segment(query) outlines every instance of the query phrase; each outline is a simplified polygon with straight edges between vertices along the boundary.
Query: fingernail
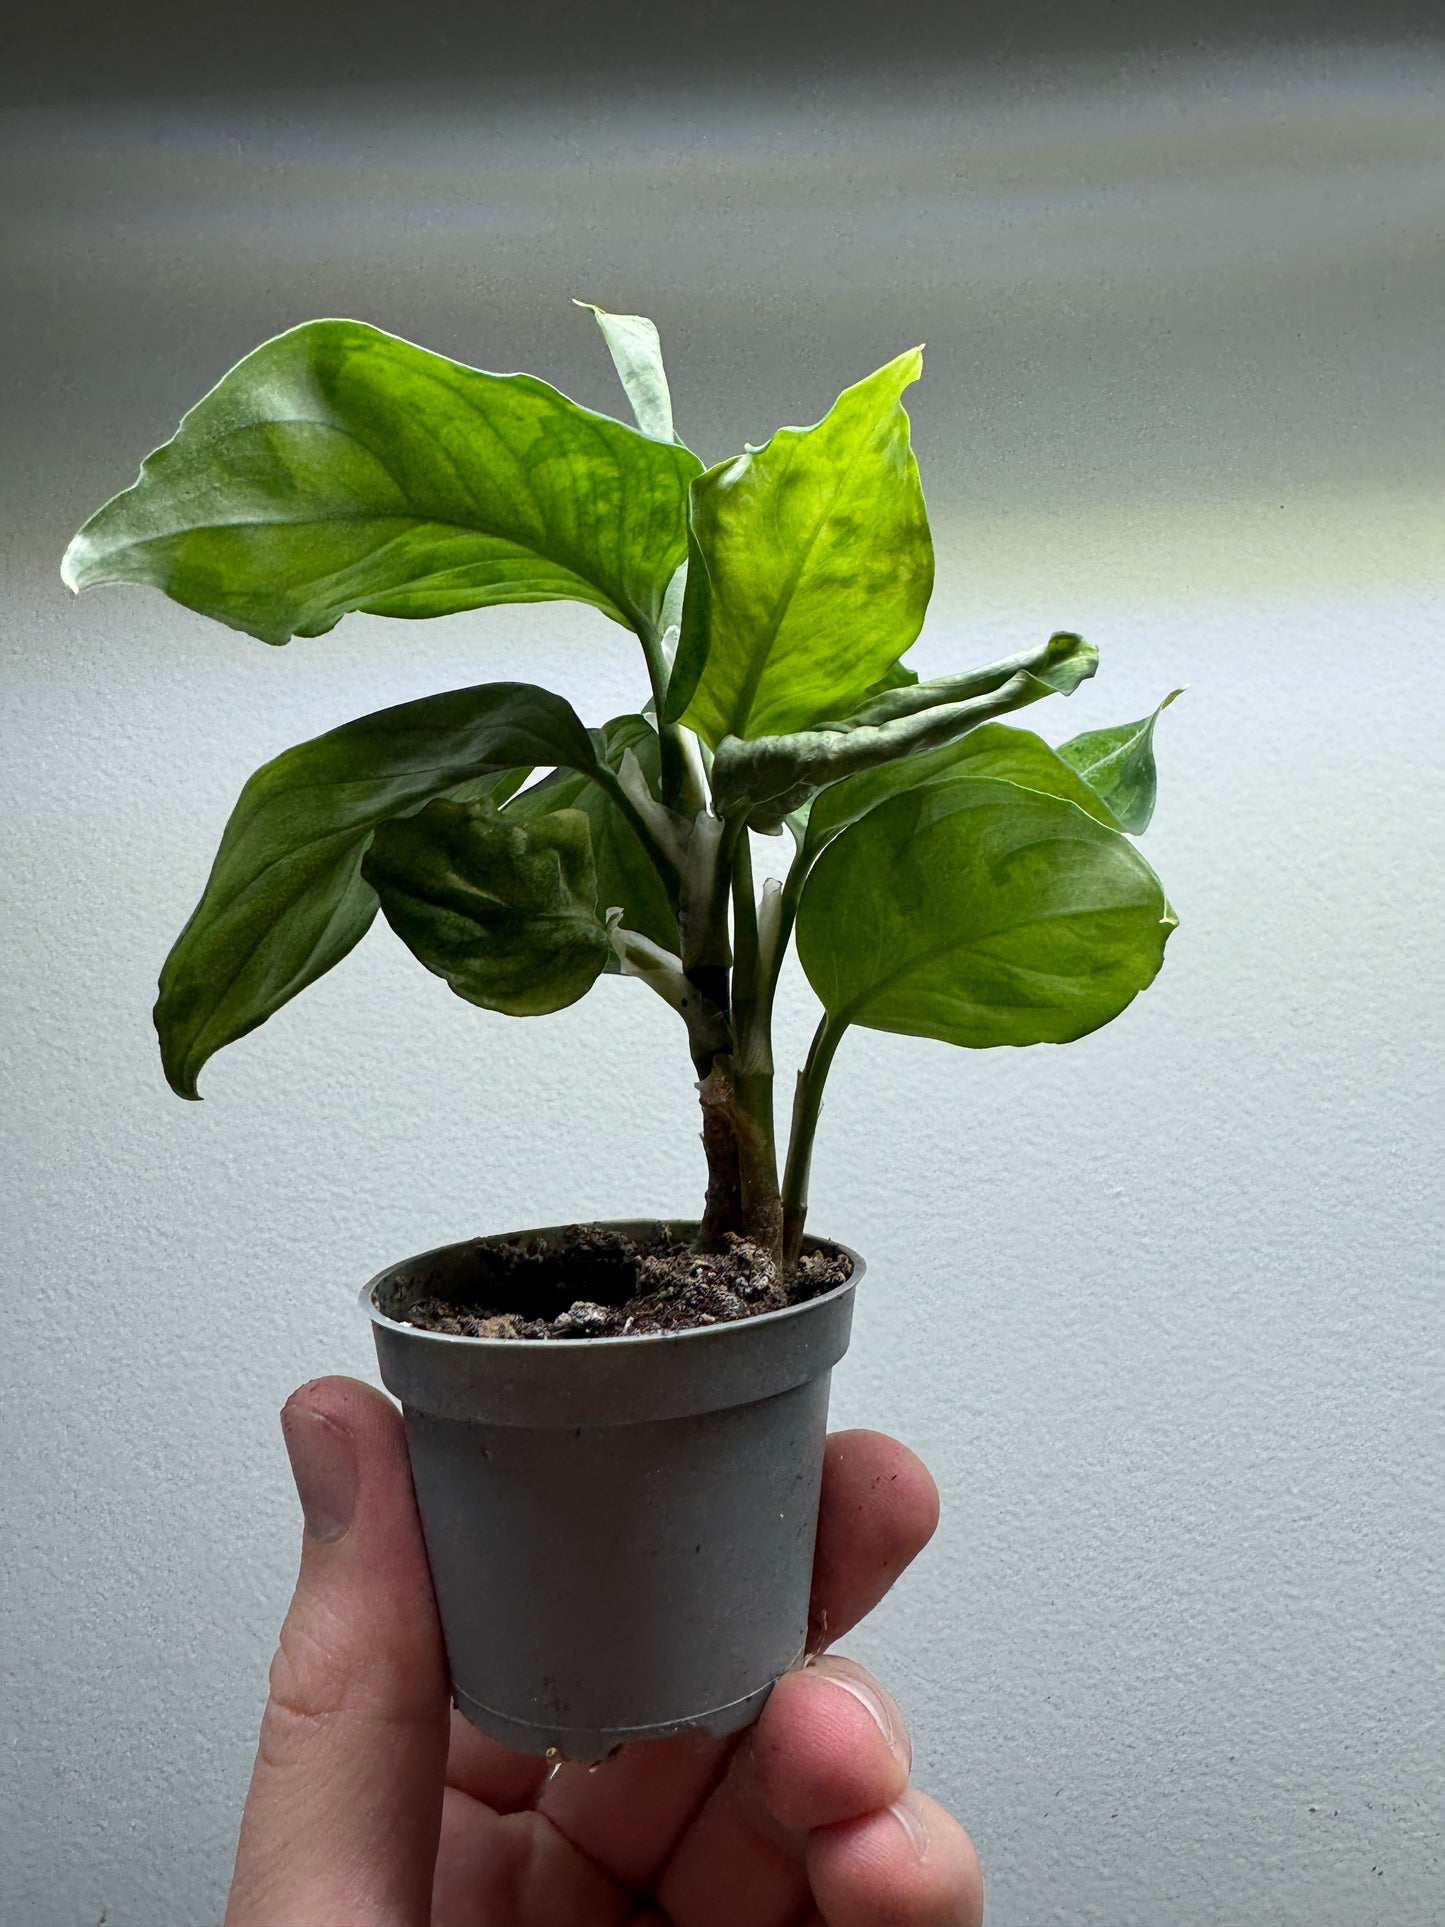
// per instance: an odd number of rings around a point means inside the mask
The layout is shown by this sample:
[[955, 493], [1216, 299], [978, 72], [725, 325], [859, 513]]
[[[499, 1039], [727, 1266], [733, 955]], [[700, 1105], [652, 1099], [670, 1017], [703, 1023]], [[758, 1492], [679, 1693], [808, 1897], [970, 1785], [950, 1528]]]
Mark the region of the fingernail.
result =
[[920, 1862], [927, 1857], [930, 1841], [919, 1800], [912, 1788], [905, 1791], [900, 1800], [887, 1809], [895, 1818], [903, 1829]]
[[898, 1731], [890, 1709], [865, 1673], [853, 1662], [837, 1657], [828, 1656], [808, 1661], [805, 1670], [845, 1691], [866, 1708], [878, 1727], [891, 1751], [900, 1752]]
[[306, 1536], [316, 1542], [329, 1543], [340, 1539], [351, 1525], [356, 1503], [358, 1476], [354, 1444], [349, 1432], [330, 1418], [307, 1408], [288, 1404], [281, 1413], [281, 1425], [302, 1509]]

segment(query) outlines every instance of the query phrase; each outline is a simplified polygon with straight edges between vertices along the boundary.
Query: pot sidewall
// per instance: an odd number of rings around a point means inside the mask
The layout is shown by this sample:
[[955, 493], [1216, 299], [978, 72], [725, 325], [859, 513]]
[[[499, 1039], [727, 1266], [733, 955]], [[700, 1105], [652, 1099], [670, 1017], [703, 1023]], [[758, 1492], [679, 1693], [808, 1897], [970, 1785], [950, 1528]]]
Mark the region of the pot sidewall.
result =
[[[487, 1246], [558, 1234], [564, 1226], [443, 1247], [380, 1273], [361, 1295], [372, 1321], [383, 1383], [401, 1400], [414, 1482], [457, 1702], [472, 1722], [518, 1749], [595, 1760], [628, 1740], [695, 1727], [730, 1732], [758, 1715], [774, 1680], [801, 1660], [805, 1646], [831, 1370], [846, 1348], [862, 1261], [844, 1248], [854, 1268], [844, 1285], [786, 1310], [683, 1332], [586, 1340], [487, 1340], [424, 1332], [380, 1313], [372, 1295], [414, 1288], [440, 1290]], [[652, 1220], [607, 1225], [636, 1235], [664, 1228]]]

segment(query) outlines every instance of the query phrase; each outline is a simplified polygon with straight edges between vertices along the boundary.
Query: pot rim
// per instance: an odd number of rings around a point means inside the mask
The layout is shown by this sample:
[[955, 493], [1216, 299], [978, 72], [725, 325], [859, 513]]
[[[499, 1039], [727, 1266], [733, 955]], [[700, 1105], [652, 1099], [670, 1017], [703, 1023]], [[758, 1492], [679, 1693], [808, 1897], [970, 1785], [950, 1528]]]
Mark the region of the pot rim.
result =
[[[407, 1257], [383, 1268], [362, 1287], [357, 1301], [376, 1326], [416, 1339], [495, 1352], [516, 1352], [519, 1346], [543, 1344], [548, 1352], [595, 1354], [600, 1347], [633, 1347], [722, 1338], [737, 1327], [750, 1329], [789, 1321], [853, 1291], [866, 1272], [866, 1262], [855, 1250], [837, 1240], [810, 1234], [804, 1236], [804, 1251], [825, 1247], [842, 1253], [852, 1264], [848, 1277], [825, 1293], [769, 1312], [665, 1332], [587, 1336], [540, 1341], [511, 1338], [484, 1338], [467, 1334], [435, 1332], [388, 1316], [375, 1305], [372, 1293], [399, 1268], [455, 1252], [461, 1247], [544, 1236], [572, 1229], [574, 1225], [548, 1225], [460, 1240]], [[581, 1220], [576, 1223], [614, 1231], [662, 1227], [683, 1232], [696, 1226], [698, 1220], [629, 1218], [618, 1220]]]

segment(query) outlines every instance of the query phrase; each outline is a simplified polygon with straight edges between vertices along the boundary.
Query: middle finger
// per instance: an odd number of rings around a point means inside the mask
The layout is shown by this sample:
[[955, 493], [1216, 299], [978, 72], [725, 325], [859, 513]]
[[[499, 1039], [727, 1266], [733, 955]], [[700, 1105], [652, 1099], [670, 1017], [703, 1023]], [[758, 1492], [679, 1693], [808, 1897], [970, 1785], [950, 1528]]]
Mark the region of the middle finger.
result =
[[808, 1833], [890, 1807], [902, 1794], [909, 1778], [910, 1744], [902, 1716], [889, 1695], [856, 1663], [828, 1654], [780, 1681], [753, 1733], [734, 1755], [727, 1773], [668, 1862], [657, 1896], [677, 1927], [724, 1927], [745, 1919], [751, 1927], [788, 1927], [808, 1905], [809, 1885], [804, 1860]]
[[[937, 1521], [937, 1489], [922, 1462], [902, 1443], [875, 1432], [855, 1431], [831, 1435], [826, 1447], [810, 1625], [811, 1647], [840, 1635], [869, 1612], [930, 1538]], [[542, 1782], [535, 1804], [579, 1849], [629, 1889], [650, 1889], [691, 1823], [716, 1794], [739, 1743], [738, 1735], [720, 1742], [691, 1734], [625, 1748], [597, 1767], [566, 1763]]]

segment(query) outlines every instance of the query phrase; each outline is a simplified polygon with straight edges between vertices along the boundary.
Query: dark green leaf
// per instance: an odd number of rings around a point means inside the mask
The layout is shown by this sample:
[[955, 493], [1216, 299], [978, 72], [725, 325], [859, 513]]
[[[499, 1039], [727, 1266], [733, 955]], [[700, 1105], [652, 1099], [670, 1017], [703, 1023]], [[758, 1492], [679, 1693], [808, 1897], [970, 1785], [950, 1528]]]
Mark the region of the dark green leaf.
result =
[[644, 434], [666, 443], [677, 442], [669, 387], [663, 364], [658, 330], [652, 320], [641, 316], [612, 314], [590, 303], [580, 301], [575, 304], [592, 312], [599, 325], [639, 428]]
[[1137, 834], [1146, 829], [1153, 815], [1157, 791], [1157, 773], [1153, 749], [1154, 730], [1160, 713], [1184, 691], [1176, 689], [1169, 693], [1150, 716], [1140, 721], [1083, 734], [1059, 746], [1058, 755], [1079, 772], [1092, 788], [1105, 800], [1124, 829]]
[[359, 874], [363, 854], [378, 823], [417, 810], [436, 797], [495, 795], [499, 779], [531, 766], [595, 767], [593, 740], [565, 700], [527, 684], [499, 683], [432, 696], [359, 719], [284, 753], [250, 777], [229, 820], [204, 895], [163, 966], [155, 1015], [167, 1078], [179, 1095], [195, 1098], [198, 1073], [211, 1055], [258, 1025], [347, 954], [368, 928], [378, 906], [375, 893]]
[[479, 373], [352, 320], [310, 322], [261, 346], [237, 365], [183, 420], [175, 437], [147, 460], [136, 483], [93, 516], [68, 549], [62, 573], [73, 589], [122, 580], [158, 586], [180, 603], [271, 643], [326, 632], [348, 611], [422, 618], [502, 603], [574, 598], [631, 627], [656, 626], [669, 580], [686, 552], [686, 489], [701, 466], [692, 455], [580, 407], [532, 376]]
[[1041, 648], [962, 676], [894, 687], [875, 696], [856, 714], [809, 731], [743, 740], [729, 735], [718, 745], [711, 777], [714, 806], [726, 816], [746, 812], [750, 828], [771, 832], [824, 785], [953, 743], [992, 719], [1056, 693], [1067, 695], [1097, 668], [1097, 651], [1075, 635], [1057, 634]]
[[711, 469], [692, 485], [689, 568], [678, 652], [666, 709], [716, 746], [726, 734], [743, 738], [792, 732], [855, 710], [918, 636], [933, 583], [933, 551], [901, 394], [921, 373], [921, 352], [914, 349], [843, 393], [823, 421], [808, 429], [782, 428], [762, 447]]
[[376, 891], [389, 924], [418, 959], [468, 1002], [516, 1016], [548, 1014], [575, 1002], [591, 987], [611, 952], [606, 926], [595, 911], [596, 887], [588, 819], [581, 810], [561, 809], [524, 822], [485, 805], [439, 800], [412, 816], [380, 824], [362, 864], [363, 877]]
[[810, 982], [835, 1022], [925, 1036], [972, 1048], [1070, 1041], [1111, 1021], [1154, 978], [1174, 921], [1157, 878], [1127, 839], [1070, 802], [993, 780], [928, 784], [883, 802], [837, 837], [816, 863], [802, 894], [797, 924], [799, 955]]
[[521, 789], [534, 772], [529, 768], [523, 767], [508, 771], [489, 784], [484, 793], [485, 797], [499, 808]]
[[[597, 884], [596, 911], [604, 921], [609, 908], [621, 908], [623, 925], [674, 954], [681, 950], [677, 921], [657, 869], [642, 848], [634, 828], [608, 792], [582, 773], [562, 769], [514, 798], [505, 816], [529, 821], [561, 807], [584, 810], [590, 823]], [[601, 761], [615, 772], [621, 769], [624, 753], [632, 751], [654, 796], [660, 796], [660, 747], [657, 732], [644, 716], [620, 716], [592, 734]], [[610, 954], [606, 968], [615, 975], [621, 970], [616, 955]]]

